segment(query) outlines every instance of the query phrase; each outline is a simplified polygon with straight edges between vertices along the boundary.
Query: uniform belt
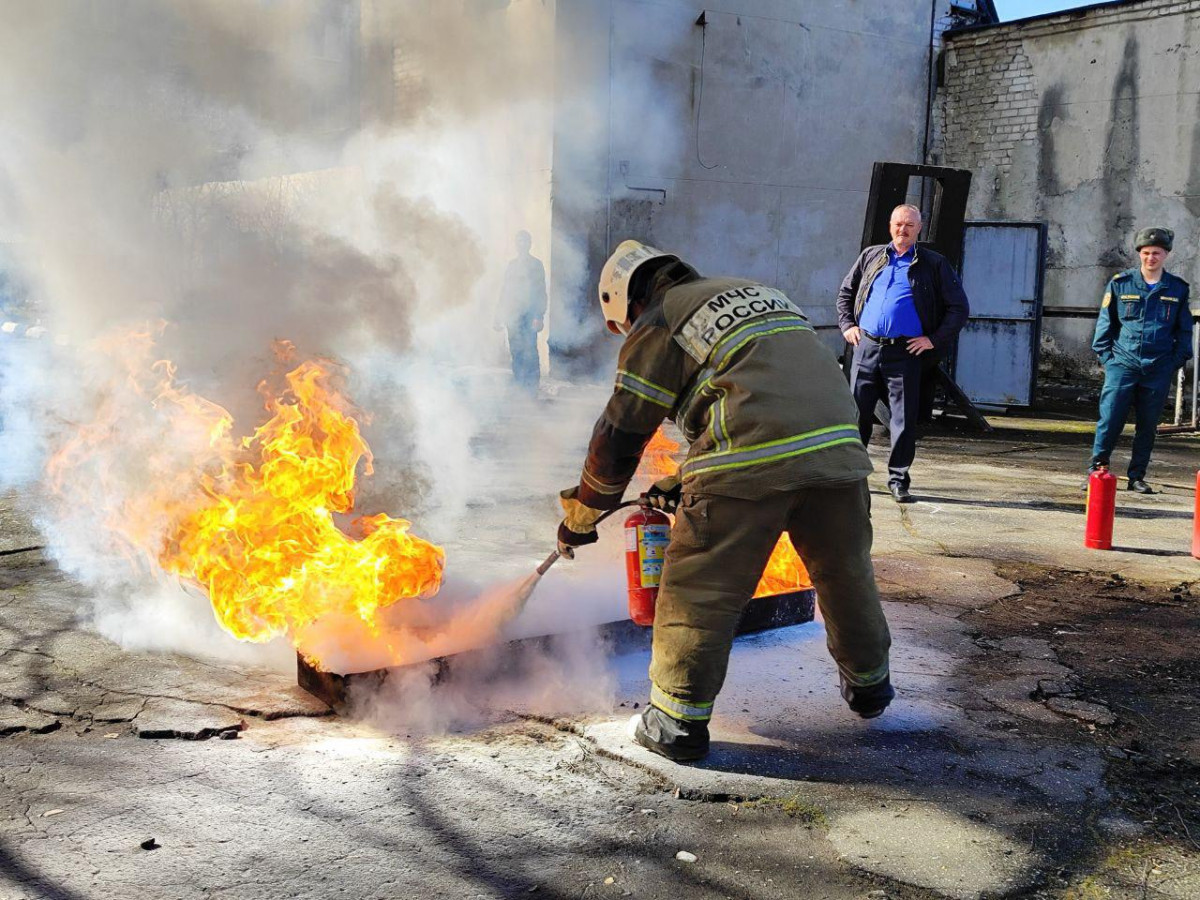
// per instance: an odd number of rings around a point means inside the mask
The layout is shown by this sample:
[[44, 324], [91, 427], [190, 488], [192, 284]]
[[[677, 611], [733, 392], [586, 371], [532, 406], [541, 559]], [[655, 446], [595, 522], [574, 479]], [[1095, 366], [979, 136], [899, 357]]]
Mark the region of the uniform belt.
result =
[[898, 337], [883, 337], [874, 335], [867, 332], [863, 331], [864, 335], [873, 341], [881, 345], [886, 346], [905, 344], [914, 338], [904, 336]]

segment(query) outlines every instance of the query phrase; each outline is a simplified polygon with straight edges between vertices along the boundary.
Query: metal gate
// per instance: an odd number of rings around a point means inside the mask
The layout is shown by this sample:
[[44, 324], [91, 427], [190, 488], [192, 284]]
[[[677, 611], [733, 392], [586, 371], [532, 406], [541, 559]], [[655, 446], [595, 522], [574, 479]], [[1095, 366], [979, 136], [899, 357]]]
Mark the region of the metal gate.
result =
[[972, 309], [969, 322], [960, 334], [954, 368], [954, 379], [973, 403], [986, 406], [1031, 406], [1036, 387], [1041, 317], [1046, 228], [1042, 222], [966, 222], [963, 256], [962, 281]]

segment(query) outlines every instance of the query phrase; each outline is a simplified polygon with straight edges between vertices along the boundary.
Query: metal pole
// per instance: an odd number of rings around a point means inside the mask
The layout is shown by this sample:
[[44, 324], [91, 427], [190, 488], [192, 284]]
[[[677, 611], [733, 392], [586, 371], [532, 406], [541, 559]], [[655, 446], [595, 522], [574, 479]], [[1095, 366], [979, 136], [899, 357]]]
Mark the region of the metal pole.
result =
[[1178, 371], [1176, 377], [1175, 406], [1173, 424], [1179, 427], [1183, 422], [1185, 383], [1185, 366], [1181, 366]]
[[1197, 357], [1200, 352], [1200, 323], [1194, 320], [1193, 335], [1193, 358], [1192, 363], [1193, 367], [1192, 380], [1192, 413], [1191, 426], [1194, 431], [1198, 426], [1198, 412], [1197, 408], [1198, 396], [1198, 381], [1200, 381], [1200, 361]]

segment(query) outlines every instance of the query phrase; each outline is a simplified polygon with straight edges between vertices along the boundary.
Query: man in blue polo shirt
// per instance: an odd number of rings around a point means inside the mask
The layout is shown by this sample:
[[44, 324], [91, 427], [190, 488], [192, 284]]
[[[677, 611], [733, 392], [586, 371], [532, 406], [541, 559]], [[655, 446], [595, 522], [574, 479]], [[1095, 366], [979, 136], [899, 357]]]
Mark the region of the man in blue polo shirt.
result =
[[889, 228], [893, 243], [866, 248], [842, 283], [837, 300], [840, 327], [847, 342], [854, 347], [851, 383], [859, 414], [859, 432], [865, 445], [871, 439], [876, 402], [886, 394], [890, 408], [889, 490], [898, 504], [912, 502], [909, 470], [915, 457], [921, 376], [927, 361], [930, 366], [949, 348], [969, 317], [969, 304], [956, 273], [942, 255], [915, 246], [922, 225], [919, 208], [905, 204], [892, 211]]

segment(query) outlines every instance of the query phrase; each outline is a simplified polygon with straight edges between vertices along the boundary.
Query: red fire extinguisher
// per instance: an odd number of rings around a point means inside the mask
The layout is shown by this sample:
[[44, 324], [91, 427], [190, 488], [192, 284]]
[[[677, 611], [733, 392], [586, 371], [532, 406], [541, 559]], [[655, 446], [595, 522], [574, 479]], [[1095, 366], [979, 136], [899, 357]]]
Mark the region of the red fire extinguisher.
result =
[[630, 617], [636, 625], [649, 626], [654, 622], [655, 607], [666, 548], [669, 541], [671, 521], [664, 512], [651, 508], [638, 508], [625, 520], [627, 586]]
[[1107, 466], [1098, 466], [1089, 474], [1086, 508], [1085, 547], [1092, 549], [1111, 550], [1114, 519], [1115, 514], [1116, 478], [1109, 471]]
[[1196, 486], [1192, 546], [1191, 553], [1194, 558], [1200, 559], [1200, 471], [1197, 471]]

